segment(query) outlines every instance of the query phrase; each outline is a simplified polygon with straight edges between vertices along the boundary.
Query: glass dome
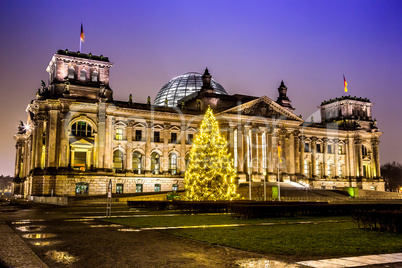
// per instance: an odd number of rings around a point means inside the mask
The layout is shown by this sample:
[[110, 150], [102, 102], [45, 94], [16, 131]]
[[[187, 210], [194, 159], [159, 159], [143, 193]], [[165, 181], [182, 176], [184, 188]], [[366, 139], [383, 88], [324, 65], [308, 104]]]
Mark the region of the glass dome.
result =
[[[172, 79], [166, 84], [161, 88], [154, 101], [154, 105], [164, 106], [166, 98], [168, 101], [168, 106], [177, 106], [179, 100], [193, 93], [201, 90], [203, 84], [202, 79], [202, 74], [194, 72], [190, 72], [176, 77]], [[214, 90], [219, 94], [227, 95], [227, 93], [223, 87], [213, 79], [211, 79], [211, 85]]]

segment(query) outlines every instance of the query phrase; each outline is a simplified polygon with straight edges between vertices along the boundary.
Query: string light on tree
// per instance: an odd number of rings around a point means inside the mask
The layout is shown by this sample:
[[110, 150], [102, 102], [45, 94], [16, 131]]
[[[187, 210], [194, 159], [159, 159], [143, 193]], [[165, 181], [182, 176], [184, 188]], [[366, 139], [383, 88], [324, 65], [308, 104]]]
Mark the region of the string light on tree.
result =
[[200, 132], [195, 138], [190, 152], [189, 165], [185, 174], [185, 181], [186, 199], [193, 201], [222, 200], [232, 200], [238, 197], [236, 193], [236, 182], [235, 184], [236, 171], [234, 168], [233, 160], [228, 152], [227, 141], [220, 133], [218, 122], [213, 114], [212, 109], [208, 107], [201, 125]]

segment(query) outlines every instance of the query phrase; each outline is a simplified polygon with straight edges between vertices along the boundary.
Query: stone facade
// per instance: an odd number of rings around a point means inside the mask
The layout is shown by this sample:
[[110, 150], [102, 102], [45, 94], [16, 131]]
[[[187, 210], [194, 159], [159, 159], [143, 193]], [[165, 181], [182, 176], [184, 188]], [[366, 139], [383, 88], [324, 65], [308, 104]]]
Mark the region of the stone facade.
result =
[[[106, 194], [108, 182], [112, 180], [114, 192], [123, 193], [166, 191], [183, 188], [183, 179], [192, 139], [196, 134], [206, 108], [211, 105], [220, 123], [221, 131], [226, 135], [238, 174], [238, 183], [268, 181], [273, 182], [277, 180], [279, 166], [280, 181], [293, 182], [312, 187], [329, 189], [352, 187], [384, 191], [384, 182], [381, 177], [378, 145], [380, 134], [371, 115], [371, 102], [366, 99], [347, 96], [324, 102], [320, 105], [321, 123], [308, 122], [295, 115], [287, 94], [287, 89], [283, 82], [278, 89], [279, 97], [276, 102], [266, 96], [260, 97], [217, 94], [210, 85], [211, 75], [207, 72], [202, 76], [203, 84], [199, 91], [183, 98], [177, 107], [151, 105], [149, 99], [147, 103], [133, 103], [131, 97], [128, 102], [113, 101], [113, 92], [109, 85], [109, 70], [113, 65], [106, 57], [59, 50], [53, 57], [47, 69], [49, 76], [49, 85], [42, 84], [35, 99], [27, 106], [28, 119], [26, 123], [21, 122], [16, 136], [16, 156], [14, 193], [26, 196], [42, 196], [101, 195]], [[281, 149], [280, 161], [278, 166], [278, 143]]]

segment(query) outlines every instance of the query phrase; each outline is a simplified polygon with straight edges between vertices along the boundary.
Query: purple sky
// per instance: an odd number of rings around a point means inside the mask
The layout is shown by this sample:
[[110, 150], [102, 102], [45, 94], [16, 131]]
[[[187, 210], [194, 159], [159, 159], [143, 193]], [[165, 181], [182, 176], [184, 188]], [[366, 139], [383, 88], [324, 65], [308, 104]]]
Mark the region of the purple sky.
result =
[[373, 102], [373, 117], [377, 119], [380, 130], [384, 132], [380, 142], [381, 164], [391, 161], [402, 162], [402, 145], [399, 141], [402, 131], [402, 125], [399, 117], [402, 113], [402, 1], [356, 1], [248, 1], [187, 1], [69, 1], [4, 1], [0, 10], [1, 48], [0, 77], [0, 124], [2, 128], [0, 135], [0, 174], [14, 175], [15, 147], [13, 136], [20, 120], [26, 121], [25, 107], [34, 97], [42, 79], [47, 82], [48, 77], [45, 70], [53, 54], [59, 49], [79, 50], [80, 23], [83, 23], [86, 37], [81, 52], [107, 56], [115, 65], [111, 71], [111, 85], [116, 100], [127, 100], [131, 92], [134, 102], [145, 102], [148, 95], [154, 99], [160, 88], [173, 77], [191, 71], [202, 72], [207, 66], [213, 77], [231, 94], [239, 93], [260, 96], [265, 95], [276, 100], [280, 81], [284, 80], [297, 115], [302, 114], [305, 119], [313, 115], [318, 120], [317, 107], [323, 101], [343, 95], [343, 72], [346, 77], [350, 95], [368, 98]]

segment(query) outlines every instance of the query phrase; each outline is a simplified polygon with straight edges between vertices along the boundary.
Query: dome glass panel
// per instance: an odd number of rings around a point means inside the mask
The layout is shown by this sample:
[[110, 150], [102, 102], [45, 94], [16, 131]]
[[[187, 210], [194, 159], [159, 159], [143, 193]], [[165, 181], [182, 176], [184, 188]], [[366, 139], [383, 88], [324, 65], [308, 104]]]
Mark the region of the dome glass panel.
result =
[[[191, 72], [176, 77], [172, 79], [166, 84], [163, 86], [155, 98], [154, 105], [158, 105], [162, 106], [165, 105], [165, 100], [168, 99], [168, 106], [177, 106], [179, 100], [201, 90], [203, 84], [202, 79], [202, 74], [193, 72]], [[213, 79], [211, 79], [211, 85], [215, 92], [219, 94], [227, 95], [227, 93], [223, 87]]]

